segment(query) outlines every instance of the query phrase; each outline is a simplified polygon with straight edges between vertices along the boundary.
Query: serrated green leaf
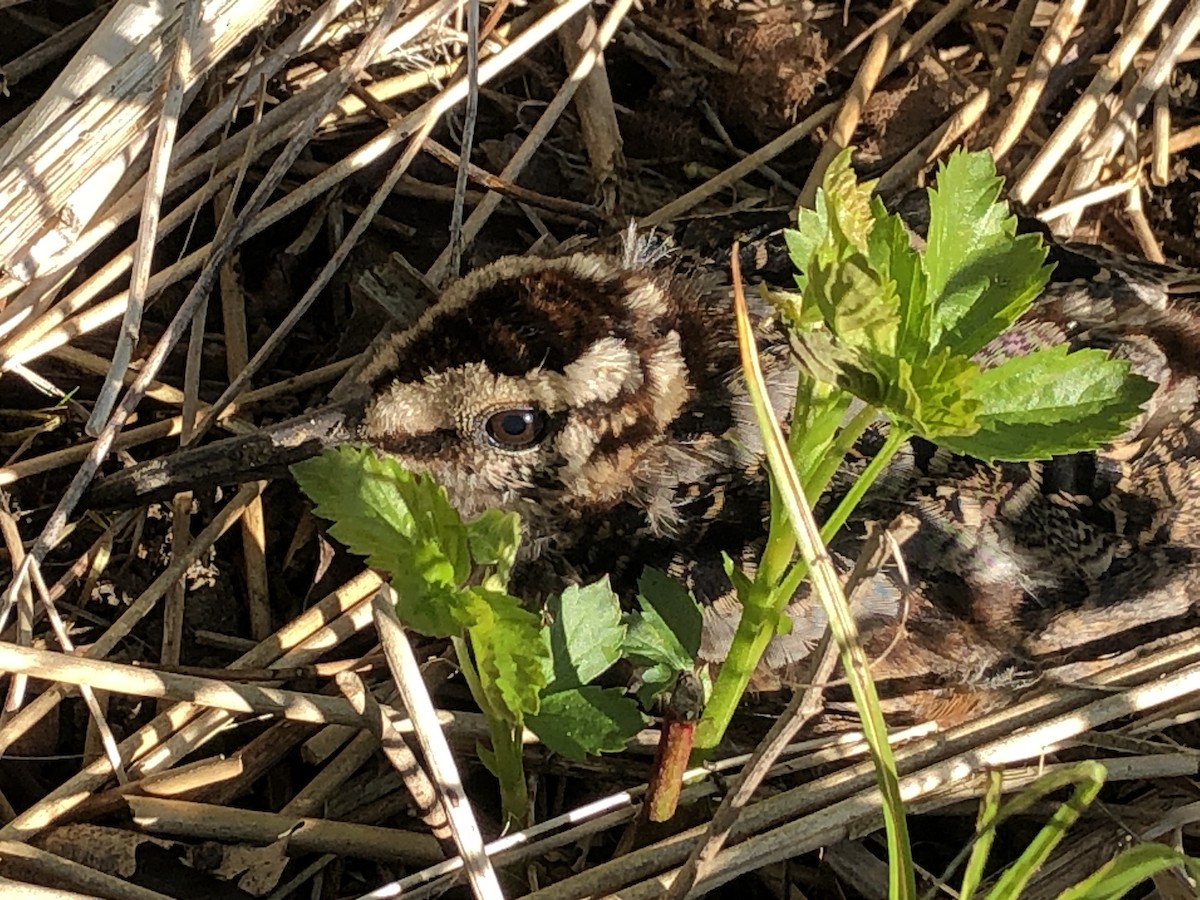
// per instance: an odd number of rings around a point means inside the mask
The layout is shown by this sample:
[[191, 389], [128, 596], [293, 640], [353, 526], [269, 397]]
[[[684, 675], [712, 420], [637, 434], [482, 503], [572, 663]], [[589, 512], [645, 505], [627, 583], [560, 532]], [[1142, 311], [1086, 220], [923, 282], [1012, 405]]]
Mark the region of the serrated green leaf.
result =
[[830, 331], [842, 347], [864, 355], [864, 359], [895, 356], [900, 323], [900, 303], [894, 281], [881, 279], [865, 256], [855, 253], [833, 264], [815, 262], [808, 273], [809, 281], [804, 296], [805, 305], [812, 304], [821, 310]]
[[[830, 163], [822, 179], [832, 244], [839, 256], [853, 251], [861, 254], [866, 252], [871, 231], [874, 226], [871, 197], [875, 181], [859, 182], [851, 165], [851, 151], [847, 148], [839, 153]], [[818, 254], [823, 256], [823, 248], [818, 248]], [[823, 261], [831, 261], [828, 256]]]
[[784, 234], [785, 243], [788, 248], [789, 255], [797, 271], [796, 284], [802, 292], [806, 283], [805, 275], [818, 248], [825, 239], [829, 231], [827, 207], [823, 189], [818, 189], [814, 209], [801, 208], [797, 214], [797, 229], [785, 229]]
[[930, 224], [924, 260], [932, 319], [930, 337], [931, 346], [953, 348], [957, 354], [972, 355], [1019, 318], [1043, 288], [1051, 271], [1044, 264], [1047, 251], [1037, 235], [1016, 236], [1016, 221], [1005, 204], [997, 202], [1002, 184], [989, 154], [955, 151], [939, 169], [936, 188], [930, 189]]
[[653, 608], [645, 608], [640, 612], [634, 612], [627, 615], [626, 622], [628, 626], [623, 655], [638, 664], [650, 667], [662, 666], [662, 673], [653, 677], [656, 683], [666, 682], [675, 672], [693, 665], [692, 657], [664, 623]]
[[[662, 661], [672, 662], [679, 669], [690, 669], [701, 642], [703, 626], [701, 610], [691, 593], [680, 583], [659, 570], [647, 566], [638, 581], [638, 597], [641, 627], [650, 627], [662, 638], [649, 643], [670, 646], [671, 657], [661, 657]], [[626, 641], [627, 654], [635, 638], [631, 632]]]
[[892, 281], [898, 300], [898, 328], [895, 340], [896, 352], [909, 358], [919, 358], [927, 352], [932, 316], [927, 297], [927, 285], [923, 262], [917, 251], [912, 248], [909, 233], [900, 217], [889, 214], [879, 198], [875, 197], [871, 203], [876, 224], [869, 237], [868, 254], [871, 264], [884, 278]]
[[299, 483], [315, 504], [315, 514], [333, 520], [328, 532], [354, 552], [366, 556], [370, 564], [390, 574], [398, 596], [397, 613], [406, 624], [424, 634], [443, 637], [461, 632], [467, 614], [459, 588], [469, 575], [470, 563], [466, 529], [440, 486], [427, 476], [408, 472], [393, 460], [379, 457], [368, 448], [342, 446], [291, 467]]
[[639, 611], [626, 615], [628, 629], [622, 655], [644, 668], [640, 673], [641, 683], [637, 691], [639, 701], [647, 707], [659, 693], [673, 685], [679, 672], [693, 670], [700, 643], [703, 624], [701, 611], [692, 595], [678, 582], [658, 570], [647, 568], [639, 581]]
[[982, 372], [972, 385], [982, 404], [978, 417], [979, 431], [969, 436], [947, 436], [940, 441], [949, 449], [988, 461], [1017, 461], [1039, 459], [1091, 449], [1119, 436], [1155, 390], [1154, 383], [1130, 374], [1127, 361], [1109, 358], [1103, 350], [1087, 349], [1071, 353], [1065, 344], [1039, 349]]
[[510, 724], [521, 727], [526, 716], [538, 712], [540, 694], [546, 683], [546, 668], [544, 662], [548, 652], [541, 634], [541, 619], [525, 609], [516, 597], [476, 587], [464, 593], [472, 621], [467, 629], [479, 682], [492, 708], [503, 715]]
[[406, 539], [414, 526], [407, 505], [382, 503], [376, 509], [365, 505], [364, 499], [375, 494], [368, 491], [370, 455], [364, 448], [341, 446], [292, 466], [291, 470], [302, 490], [314, 502], [314, 513], [335, 523], [330, 532], [354, 552], [366, 556], [371, 564], [386, 569], [389, 563], [394, 565], [397, 535]]
[[619, 689], [587, 685], [544, 695], [538, 713], [527, 718], [527, 726], [552, 750], [572, 760], [583, 762], [589, 755], [623, 750], [629, 739], [638, 733], [646, 721], [634, 702]]
[[550, 683], [545, 693], [554, 693], [587, 684], [608, 669], [621, 658], [627, 628], [621, 621], [620, 602], [605, 578], [583, 587], [571, 586], [547, 603], [546, 609], [551, 617], [551, 625], [542, 632], [548, 645], [547, 676]]
[[451, 564], [435, 541], [425, 539], [410, 543], [401, 550], [401, 562], [391, 572], [392, 584], [397, 596], [397, 616], [407, 626], [430, 637], [448, 637], [459, 634], [473, 622], [468, 597], [458, 584]]
[[315, 503], [314, 513], [333, 522], [330, 533], [354, 552], [367, 557], [370, 564], [393, 574], [403, 565], [410, 544], [429, 540], [441, 548], [441, 555], [454, 573], [455, 584], [465, 581], [470, 571], [466, 530], [442, 488], [428, 476], [408, 472], [393, 460], [379, 457], [366, 447], [342, 446], [291, 467], [302, 489]]
[[911, 432], [932, 439], [939, 439], [946, 434], [972, 434], [979, 428], [977, 417], [982, 403], [974, 394], [973, 385], [980, 370], [974, 361], [943, 348], [928, 358], [915, 364], [906, 359], [896, 359], [894, 371], [883, 380], [886, 387], [881, 400], [876, 403]]
[[516, 559], [521, 539], [521, 526], [518, 514], [494, 509], [489, 509], [465, 525], [471, 557], [476, 565], [494, 568], [494, 573], [486, 583], [489, 588], [503, 592], [507, 587], [511, 571]]

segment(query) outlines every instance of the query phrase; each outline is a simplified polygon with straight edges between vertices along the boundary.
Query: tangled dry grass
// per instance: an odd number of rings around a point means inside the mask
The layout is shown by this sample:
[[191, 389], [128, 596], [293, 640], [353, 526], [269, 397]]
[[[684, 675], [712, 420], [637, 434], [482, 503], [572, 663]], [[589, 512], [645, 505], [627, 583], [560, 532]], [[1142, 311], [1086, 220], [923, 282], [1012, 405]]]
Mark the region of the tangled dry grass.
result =
[[[530, 749], [540, 823], [495, 845], [490, 869], [464, 832], [465, 871], [414, 813], [413, 778], [398, 753], [413, 720], [399, 710], [371, 615], [378, 578], [327, 545], [287, 481], [180, 496], [168, 507], [104, 514], [80, 505], [94, 474], [223, 432], [243, 433], [319, 402], [390, 315], [409, 316], [450, 277], [498, 254], [625, 225], [669, 228], [684, 216], [805, 202], [837, 149], [854, 142], [860, 166], [892, 191], [920, 185], [949, 147], [992, 148], [1016, 202], [1063, 235], [1107, 241], [1150, 257], [1195, 262], [1196, 49], [1200, 4], [900, 2], [888, 7], [789, 2], [491, 3], [473, 19], [461, 0], [259, 3], [236, 0], [43, 4], [0, 0], [4, 96], [0, 101], [0, 448], [0, 528], [6, 569], [0, 668], [9, 674], [0, 738], [0, 873], [15, 897], [53, 887], [107, 898], [355, 896], [390, 886], [411, 898], [434, 896], [468, 879], [479, 896], [658, 897], [703, 832], [704, 808], [725, 786], [711, 777], [686, 790], [689, 812], [665, 834], [635, 827], [652, 734], [622, 758], [583, 769]], [[1017, 791], [1045, 766], [1086, 755], [1105, 756], [1111, 774], [1105, 811], [1079, 824], [1029, 896], [1053, 896], [1129, 839], [1195, 840], [1195, 643], [1123, 662], [1087, 687], [1056, 685], [1000, 715], [945, 733], [909, 733], [899, 752], [913, 812], [926, 818], [928, 883], [968, 839], [985, 769], [1004, 768], [1006, 791]], [[873, 774], [854, 735], [790, 746], [758, 799], [741, 810], [728, 847], [700, 873], [700, 887], [771, 896], [887, 893]], [[494, 839], [492, 786], [471, 757], [482, 731], [436, 642], [415, 649], [484, 837]], [[1186, 896], [1190, 888], [1168, 874], [1155, 885], [1161, 896]]]

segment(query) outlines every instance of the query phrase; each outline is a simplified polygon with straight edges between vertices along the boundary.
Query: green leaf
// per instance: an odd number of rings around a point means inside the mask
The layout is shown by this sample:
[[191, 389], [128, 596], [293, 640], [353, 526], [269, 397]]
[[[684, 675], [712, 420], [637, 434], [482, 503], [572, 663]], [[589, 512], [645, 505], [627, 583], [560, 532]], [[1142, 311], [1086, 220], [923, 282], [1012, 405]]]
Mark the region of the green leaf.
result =
[[552, 670], [547, 673], [550, 684], [546, 693], [553, 693], [587, 684], [608, 669], [621, 658], [627, 628], [621, 621], [620, 602], [605, 578], [584, 587], [570, 586], [547, 603], [546, 609], [551, 617], [551, 625], [542, 632], [548, 644], [547, 666]]
[[703, 623], [701, 610], [689, 591], [678, 582], [658, 570], [647, 568], [639, 581], [639, 598], [640, 611], [631, 613], [625, 618], [628, 626], [623, 655], [644, 668], [640, 675], [641, 685], [637, 692], [640, 701], [647, 706], [659, 693], [673, 685], [679, 672], [693, 670], [700, 645]]
[[953, 348], [957, 354], [973, 355], [1027, 310], [1050, 276], [1045, 265], [1046, 249], [1037, 235], [1016, 236], [1016, 221], [1005, 204], [997, 202], [1002, 184], [989, 154], [955, 151], [939, 169], [936, 188], [929, 191], [930, 221], [927, 245], [924, 257], [932, 315], [931, 346]]
[[678, 670], [665, 663], [659, 663], [647, 667], [639, 672], [635, 692], [639, 704], [644, 708], [651, 708], [658, 697], [673, 686], [678, 675]]
[[806, 275], [811, 261], [818, 248], [826, 238], [829, 230], [828, 221], [828, 212], [823, 189], [818, 189], [816, 198], [815, 209], [800, 208], [797, 219], [797, 228], [784, 230], [784, 238], [791, 259], [797, 271], [796, 284], [802, 292], [806, 283]]
[[518, 514], [491, 508], [465, 524], [471, 557], [475, 565], [493, 567], [495, 582], [487, 581], [488, 586], [496, 590], [506, 590], [512, 568], [515, 562], [521, 539], [520, 519]]
[[390, 574], [398, 596], [397, 613], [407, 625], [426, 635], [444, 637], [460, 633], [467, 615], [459, 588], [471, 573], [467, 532], [443, 490], [428, 476], [410, 473], [392, 459], [379, 457], [367, 448], [343, 446], [291, 467], [304, 492], [315, 502], [315, 514], [333, 520], [328, 532], [355, 552], [366, 556], [370, 564]]
[[[852, 251], [860, 253], [866, 252], [871, 231], [875, 225], [871, 196], [875, 181], [859, 183], [851, 165], [852, 151], [848, 148], [839, 153], [830, 163], [822, 179], [828, 213], [829, 230], [833, 246], [842, 254]], [[818, 248], [818, 253], [822, 253], [824, 248]]]
[[630, 614], [630, 627], [625, 644], [625, 654], [653, 662], [667, 662], [677, 670], [690, 669], [700, 646], [703, 626], [701, 610], [691, 593], [680, 583], [659, 570], [647, 567], [638, 582], [640, 613]]
[[1149, 842], [1128, 847], [1089, 876], [1059, 895], [1059, 900], [1118, 900], [1142, 883], [1159, 874], [1174, 868], [1182, 868], [1192, 880], [1200, 879], [1200, 860], [1185, 855], [1164, 844]]
[[475, 587], [464, 593], [468, 603], [471, 623], [466, 627], [480, 684], [490, 706], [505, 717], [514, 727], [522, 725], [526, 716], [538, 712], [540, 694], [546, 683], [546, 644], [542, 637], [540, 617], [523, 608], [519, 600], [509, 595]]
[[460, 587], [431, 580], [429, 571], [418, 571], [415, 567], [392, 577], [391, 586], [396, 592], [396, 616], [402, 623], [420, 634], [432, 637], [453, 637], [462, 633], [472, 619], [468, 599]]
[[626, 744], [643, 726], [646, 720], [638, 710], [636, 704], [619, 689], [587, 685], [544, 695], [538, 713], [528, 718], [527, 725], [552, 750], [572, 760], [583, 761], [590, 755], [624, 750]]
[[863, 370], [869, 366], [869, 360], [875, 357], [891, 358], [896, 355], [900, 321], [900, 301], [895, 282], [881, 277], [865, 256], [856, 253], [829, 265], [815, 261], [808, 274], [809, 282], [804, 295], [804, 303], [814, 305], [821, 310], [830, 331], [842, 346], [863, 355]]
[[1130, 374], [1127, 361], [1109, 358], [1103, 350], [1087, 349], [1071, 353], [1065, 343], [1008, 359], [1004, 363], [980, 373], [972, 387], [982, 403], [978, 416], [979, 431], [969, 436], [949, 436], [939, 439], [949, 449], [988, 461], [1003, 460], [1016, 461], [1038, 459], [1091, 449], [1119, 436], [1156, 389], [1152, 382]]
[[477, 742], [475, 746], [475, 755], [490, 773], [494, 776], [499, 777], [500, 767], [496, 754], [488, 747], [481, 742]]
[[899, 216], [889, 214], [877, 196], [871, 204], [876, 224], [869, 237], [868, 256], [871, 263], [881, 274], [883, 278], [894, 282], [894, 289], [899, 301], [898, 317], [899, 321], [895, 345], [900, 355], [915, 358], [925, 354], [928, 348], [932, 316], [927, 297], [927, 285], [922, 257], [912, 248], [909, 233]]
[[333, 522], [328, 531], [354, 552], [366, 556], [370, 564], [394, 575], [406, 567], [409, 548], [414, 544], [429, 542], [440, 548], [442, 560], [448, 566], [454, 583], [463, 583], [470, 573], [467, 535], [456, 510], [450, 504], [443, 489], [427, 476], [409, 472], [393, 460], [379, 457], [366, 447], [342, 446], [292, 466], [293, 473], [304, 492], [315, 502], [314, 513]]
[[924, 361], [913, 363], [906, 359], [896, 359], [894, 371], [884, 381], [886, 388], [881, 398], [873, 404], [884, 409], [908, 430], [928, 438], [940, 440], [944, 434], [973, 434], [978, 428], [977, 417], [982, 404], [974, 394], [973, 386], [979, 373], [978, 365], [969, 358], [942, 348]]

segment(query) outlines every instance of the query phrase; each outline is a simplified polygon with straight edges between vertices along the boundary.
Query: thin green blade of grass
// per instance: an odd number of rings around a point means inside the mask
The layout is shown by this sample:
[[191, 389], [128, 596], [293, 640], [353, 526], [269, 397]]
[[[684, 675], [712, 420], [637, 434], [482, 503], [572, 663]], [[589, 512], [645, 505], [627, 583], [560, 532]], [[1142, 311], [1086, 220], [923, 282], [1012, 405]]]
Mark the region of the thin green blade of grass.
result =
[[1163, 844], [1148, 842], [1127, 848], [1087, 878], [1060, 894], [1058, 900], [1117, 900], [1145, 881], [1176, 868], [1182, 868], [1193, 889], [1200, 887], [1200, 861]]
[[813, 590], [824, 608], [859, 713], [880, 788], [889, 855], [889, 896], [895, 900], [916, 897], [915, 877], [904, 809], [895, 762], [887, 737], [887, 729], [866, 658], [839, 579], [824, 544], [789, 453], [787, 442], [766, 398], [766, 390], [744, 296], [736, 245], [732, 257], [732, 277], [739, 349], [748, 390], [763, 439], [770, 472], [789, 517], [801, 555], [810, 568]]
[[981, 802], [979, 815], [977, 819], [975, 840], [971, 845], [970, 856], [964, 872], [960, 893], [961, 900], [973, 900], [983, 880], [986, 866], [995, 838], [995, 824], [999, 817], [1002, 797], [1002, 773], [998, 771], [987, 772], [988, 783], [986, 792]]
[[1095, 760], [1085, 760], [1066, 770], [1052, 773], [1041, 778], [1011, 801], [1002, 807], [990, 826], [993, 831], [1000, 822], [1022, 812], [1047, 795], [1069, 784], [1075, 785], [1072, 795], [1056, 809], [1050, 819], [1029, 844], [1019, 858], [1001, 876], [988, 894], [988, 900], [1019, 900], [1029, 882], [1065, 836], [1067, 831], [1096, 798], [1107, 776], [1107, 769]]

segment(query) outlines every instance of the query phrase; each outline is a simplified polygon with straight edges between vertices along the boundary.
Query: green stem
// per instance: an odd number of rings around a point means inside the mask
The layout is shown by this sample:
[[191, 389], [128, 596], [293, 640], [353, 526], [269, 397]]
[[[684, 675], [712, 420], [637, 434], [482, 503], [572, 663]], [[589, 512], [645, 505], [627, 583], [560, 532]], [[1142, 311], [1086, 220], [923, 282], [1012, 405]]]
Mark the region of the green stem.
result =
[[494, 766], [490, 766], [499, 783], [505, 832], [528, 827], [530, 810], [523, 763], [523, 728], [511, 724], [504, 716], [497, 714], [484, 691], [471, 657], [467, 641], [461, 637], [451, 637], [460, 669], [471, 693], [484, 716], [492, 746]]
[[[805, 471], [820, 469], [823, 460], [835, 459], [834, 469], [874, 417], [874, 408], [864, 420], [861, 411], [846, 427], [856, 431], [847, 444], [846, 429], [838, 430], [853, 399], [852, 395], [838, 388], [810, 380], [799, 388], [792, 421], [799, 424], [789, 437], [789, 452]], [[766, 545], [760, 559], [755, 582], [770, 588], [778, 583], [795, 556], [795, 538], [772, 482], [771, 508], [773, 512]], [[824, 488], [823, 484], [815, 492], [811, 489], [805, 490], [811, 504]]]
[[[828, 486], [834, 475], [865, 431], [878, 416], [878, 408], [867, 403], [845, 426], [830, 445], [827, 452], [821, 455], [811, 470], [805, 469], [804, 485], [806, 498], [813, 506]], [[798, 464], [803, 465], [805, 461], [801, 457]]]
[[821, 538], [827, 545], [838, 532], [895, 455], [913, 435], [911, 431], [899, 427], [893, 423], [882, 447], [852, 484], [847, 492], [821, 528]]
[[488, 718], [488, 726], [494, 751], [504, 819], [503, 829], [505, 833], [526, 828], [531, 824], [529, 798], [523, 763], [523, 728], [513, 726], [500, 719]]
[[[786, 545], [789, 561], [796, 545], [786, 515], [773, 516], [771, 532], [759, 572], [749, 595], [743, 598], [743, 612], [728, 653], [715, 680], [712, 693], [696, 730], [693, 760], [702, 760], [721, 740], [767, 646], [777, 630], [779, 616], [808, 573], [808, 566], [800, 559], [781, 577], [780, 559]], [[898, 451], [911, 436], [910, 432], [893, 424], [883, 446], [852, 485], [821, 529], [822, 540], [828, 543], [846, 522], [852, 512]], [[875, 416], [875, 411], [869, 407], [854, 417], [848, 428], [861, 423], [858, 437]], [[835, 445], [842, 445], [841, 434]]]

